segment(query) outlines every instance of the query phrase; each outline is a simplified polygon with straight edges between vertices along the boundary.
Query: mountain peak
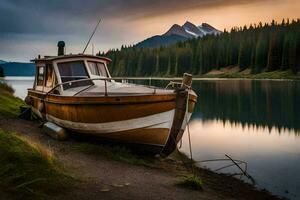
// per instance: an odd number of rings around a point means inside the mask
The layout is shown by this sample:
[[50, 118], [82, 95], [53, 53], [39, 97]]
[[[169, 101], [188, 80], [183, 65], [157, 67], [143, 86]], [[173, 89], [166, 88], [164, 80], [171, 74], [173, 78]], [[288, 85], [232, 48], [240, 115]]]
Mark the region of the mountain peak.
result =
[[216, 35], [221, 33], [222, 32], [218, 30], [209, 24], [207, 23], [202, 23], [198, 28], [202, 29], [206, 34], [214, 34]]
[[207, 23], [202, 23], [202, 27], [210, 28], [211, 29], [216, 29], [214, 27]]
[[212, 26], [206, 23], [202, 23], [200, 26], [196, 26], [196, 25], [188, 21], [187, 21], [184, 23], [185, 24], [181, 26], [177, 24], [172, 25], [172, 27], [164, 34], [161, 36], [166, 36], [175, 35], [187, 38], [188, 39], [193, 38], [202, 37], [208, 34], [212, 34], [216, 35], [221, 33], [222, 32], [216, 29]]
[[3, 64], [7, 62], [3, 60], [0, 60], [0, 64]]
[[194, 37], [200, 37], [204, 35], [202, 31], [195, 25], [192, 23], [188, 21], [182, 26], [184, 28], [186, 32], [190, 34]]
[[177, 24], [176, 24], [172, 25], [172, 27], [164, 34], [162, 35], [165, 36], [176, 35], [188, 38], [192, 38], [192, 36], [188, 33], [187, 33], [183, 27]]
[[182, 28], [181, 26], [177, 24], [173, 24], [171, 28], [170, 27], [170, 31], [171, 29], [178, 30]]
[[186, 21], [183, 26], [185, 26], [194, 25], [194, 24], [188, 21]]
[[161, 35], [154, 36], [145, 40], [141, 42], [136, 45], [138, 47], [151, 47], [165, 46], [173, 44], [180, 41], [184, 41], [189, 39], [194, 38], [202, 37], [206, 35], [212, 34], [216, 35], [221, 33], [221, 32], [210, 25], [206, 23], [201, 24], [203, 25], [198, 26], [188, 21], [187, 21], [181, 26], [177, 24], [173, 24], [169, 30], [165, 33]]

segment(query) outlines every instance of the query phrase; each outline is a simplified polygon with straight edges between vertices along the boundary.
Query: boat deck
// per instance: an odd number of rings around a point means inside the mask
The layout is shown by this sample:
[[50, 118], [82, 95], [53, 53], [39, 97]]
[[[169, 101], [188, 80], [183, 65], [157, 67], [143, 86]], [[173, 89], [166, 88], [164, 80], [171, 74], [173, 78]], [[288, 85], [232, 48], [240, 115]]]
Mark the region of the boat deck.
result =
[[132, 84], [113, 82], [107, 82], [107, 86], [106, 86], [102, 83], [97, 83], [96, 81], [95, 85], [91, 85], [72, 88], [70, 88], [64, 91], [62, 95], [67, 96], [103, 96], [107, 94], [109, 96], [127, 96], [144, 95], [163, 94], [173, 94], [175, 90], [171, 89], [165, 89], [145, 86]]

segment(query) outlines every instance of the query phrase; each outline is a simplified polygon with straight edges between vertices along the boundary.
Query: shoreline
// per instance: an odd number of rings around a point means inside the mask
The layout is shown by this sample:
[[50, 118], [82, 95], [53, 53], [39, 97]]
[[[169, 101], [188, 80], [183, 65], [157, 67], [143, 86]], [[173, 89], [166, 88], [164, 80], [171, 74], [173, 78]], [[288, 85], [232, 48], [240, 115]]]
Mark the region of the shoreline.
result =
[[[239, 72], [226, 72], [222, 72], [222, 69], [216, 72], [211, 72], [201, 75], [194, 75], [193, 78], [194, 81], [227, 80], [246, 80], [269, 81], [300, 81], [300, 73], [294, 74], [289, 70], [283, 71], [280, 70], [268, 72], [263, 72], [256, 74], [252, 74], [248, 72], [243, 72], [248, 70], [247, 68], [246, 70]], [[182, 81], [182, 77], [173, 77], [167, 76], [163, 77], [157, 76], [150, 76], [146, 77], [113, 77], [113, 79], [118, 80], [130, 79], [131, 80], [161, 80], [178, 81]], [[0, 77], [0, 80], [34, 80], [34, 76], [8, 76], [6, 77]]]
[[[199, 77], [195, 76], [197, 77], [193, 77], [193, 81], [224, 81], [228, 80], [228, 81], [233, 80], [237, 80], [256, 81], [300, 81], [300, 77], [295, 79], [281, 78], [245, 78], [237, 78], [209, 77]], [[111, 79], [118, 80], [127, 80], [125, 79], [132, 80], [149, 80], [174, 81], [182, 81], [182, 78], [180, 77], [171, 77], [173, 78], [167, 77], [115, 77]], [[29, 81], [34, 80], [34, 77], [22, 77], [24, 76], [18, 77], [14, 76], [10, 76], [8, 77], [0, 77], [0, 81], [4, 81], [8, 80], [9, 81], [13, 80], [18, 81], [22, 81], [24, 80]]]
[[[254, 191], [261, 192], [265, 194], [275, 200], [278, 199], [286, 199], [283, 197], [281, 197], [273, 194], [269, 191], [264, 188], [260, 188], [256, 185], [249, 182], [244, 181], [230, 174], [222, 173], [217, 173], [206, 167], [201, 167], [196, 165], [195, 161], [193, 159], [193, 170], [191, 166], [191, 161], [189, 157], [185, 154], [177, 149], [172, 155], [171, 153], [171, 159], [181, 162], [186, 166], [184, 167], [188, 169], [191, 174], [194, 170], [194, 174], [196, 174], [196, 176], [208, 176], [219, 177], [216, 179], [227, 179], [225, 182], [232, 184], [232, 187], [238, 187], [242, 185], [247, 188]], [[203, 174], [208, 173], [205, 175]], [[237, 184], [236, 185], [236, 186], [233, 185]]]
[[[167, 199], [174, 199], [170, 193], [174, 191], [176, 194], [182, 196], [178, 199], [194, 199], [197, 197], [205, 199], [265, 199], [282, 199], [273, 195], [268, 191], [259, 189], [234, 177], [224, 174], [216, 173], [208, 169], [197, 167], [195, 169], [195, 173], [203, 183], [203, 190], [200, 191], [187, 189], [176, 186], [177, 181], [188, 176], [192, 176], [191, 169], [185, 164], [190, 161], [184, 154], [176, 152], [169, 157], [165, 158], [157, 158], [149, 157], [155, 164], [151, 166], [137, 164], [121, 161], [105, 156], [102, 151], [110, 151], [110, 149], [102, 148], [98, 151], [98, 147], [92, 146], [90, 151], [83, 151], [78, 147], [84, 142], [73, 138], [63, 142], [54, 140], [45, 134], [42, 134], [37, 122], [29, 121], [13, 118], [0, 114], [0, 129], [14, 132], [32, 142], [50, 149], [67, 172], [79, 182], [74, 183], [76, 188], [71, 189], [71, 193], [78, 195], [75, 199], [97, 199], [88, 195], [84, 198], [79, 194], [77, 187], [86, 187], [91, 184], [90, 179], [98, 179], [103, 180], [99, 184], [99, 192], [102, 187], [107, 188], [101, 184], [109, 185], [108, 189], [114, 192], [114, 198], [126, 199], [123, 193], [114, 190], [119, 187], [115, 185], [106, 179], [119, 180], [121, 176], [125, 180], [120, 182], [124, 185], [126, 181], [135, 189], [130, 194], [131, 197], [135, 197], [146, 198], [148, 193], [157, 193]], [[162, 192], [156, 191], [160, 181], [164, 181], [164, 187], [171, 187], [166, 191]], [[150, 182], [147, 184], [154, 184], [149, 188], [141, 189], [142, 193], [136, 190], [144, 185], [144, 181]], [[150, 177], [155, 177], [155, 180], [145, 180], [144, 176], [145, 172]], [[84, 188], [91, 193], [95, 192], [95, 188]], [[101, 165], [109, 165], [105, 170]], [[67, 198], [69, 194], [64, 194], [62, 198]], [[136, 157], [143, 160], [148, 157]], [[109, 194], [106, 200], [112, 198]], [[88, 147], [92, 144], [84, 143]], [[123, 176], [120, 167], [124, 172]], [[13, 123], [14, 127], [9, 126]], [[110, 172], [107, 174], [108, 167]], [[98, 167], [103, 170], [99, 171]], [[103, 192], [98, 193], [103, 195]], [[127, 174], [129, 170], [131, 173]], [[122, 188], [126, 186], [119, 186]]]
[[34, 80], [34, 76], [7, 76], [5, 77], [0, 77], [0, 80]]
[[[42, 150], [51, 152], [69, 175], [74, 178], [74, 186], [70, 187], [70, 192], [58, 194], [54, 191], [51, 197], [59, 196], [59, 199], [71, 198], [76, 199], [162, 199], [212, 199], [216, 200], [227, 199], [258, 199], [265, 200], [282, 199], [273, 195], [268, 191], [259, 189], [234, 177], [224, 174], [215, 173], [208, 169], [197, 167], [195, 171], [197, 176], [203, 183], [203, 190], [192, 190], [179, 187], [175, 184], [182, 178], [193, 175], [190, 169], [186, 164], [188, 158], [181, 153], [175, 152], [171, 156], [164, 159], [152, 156], [138, 155], [127, 150], [120, 146], [113, 146], [95, 143], [93, 138], [87, 141], [72, 137], [66, 141], [58, 141], [51, 138], [43, 133], [38, 121], [30, 121], [17, 118], [19, 111], [19, 106], [25, 102], [13, 96], [9, 91], [0, 88], [0, 94], [11, 99], [12, 103], [19, 102], [4, 113], [0, 109], [0, 129], [9, 133], [15, 133], [21, 137], [25, 138], [30, 144], [37, 144]], [[0, 101], [0, 106], [4, 107], [7, 105]]]

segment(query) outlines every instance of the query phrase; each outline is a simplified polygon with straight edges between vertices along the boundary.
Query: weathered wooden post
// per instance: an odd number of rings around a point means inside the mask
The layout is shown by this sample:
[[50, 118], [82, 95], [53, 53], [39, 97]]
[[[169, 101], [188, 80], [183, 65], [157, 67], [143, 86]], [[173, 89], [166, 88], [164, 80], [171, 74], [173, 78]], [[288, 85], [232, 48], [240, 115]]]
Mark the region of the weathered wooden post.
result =
[[187, 73], [184, 73], [182, 83], [182, 88], [190, 88], [192, 84], [192, 75]]

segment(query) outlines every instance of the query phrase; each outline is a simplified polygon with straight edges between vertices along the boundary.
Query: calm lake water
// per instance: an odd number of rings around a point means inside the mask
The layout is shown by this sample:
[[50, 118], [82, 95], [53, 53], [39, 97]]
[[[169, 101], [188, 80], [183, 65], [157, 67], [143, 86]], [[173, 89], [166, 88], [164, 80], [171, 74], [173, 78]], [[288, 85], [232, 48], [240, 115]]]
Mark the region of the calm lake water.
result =
[[[15, 96], [17, 96], [21, 98], [21, 99], [25, 99], [25, 98], [27, 94], [27, 88], [32, 88], [33, 86], [34, 81], [34, 77], [5, 77], [4, 83], [5, 82], [9, 85], [13, 87], [15, 91]], [[0, 81], [4, 81], [2, 80], [0, 79]]]
[[[294, 81], [268, 81], [234, 80], [216, 80], [208, 81], [193, 81], [193, 88], [199, 96], [197, 105], [190, 124], [190, 130], [192, 142], [193, 159], [199, 161], [209, 159], [225, 158], [225, 154], [229, 154], [232, 158], [242, 160], [248, 162], [248, 171], [254, 178], [260, 188], [265, 188], [275, 194], [291, 199], [300, 199], [300, 96], [300, 82]], [[26, 97], [26, 88], [32, 87], [33, 79], [21, 80], [11, 79], [5, 81], [16, 89], [16, 95], [22, 98]], [[201, 163], [201, 167], [207, 167], [213, 170], [230, 163]], [[189, 155], [189, 147], [186, 133], [184, 136], [181, 151]], [[219, 172], [228, 173], [236, 173], [240, 171], [235, 166]], [[164, 85], [168, 82], [156, 81], [152, 81], [152, 84], [160, 85]]]

